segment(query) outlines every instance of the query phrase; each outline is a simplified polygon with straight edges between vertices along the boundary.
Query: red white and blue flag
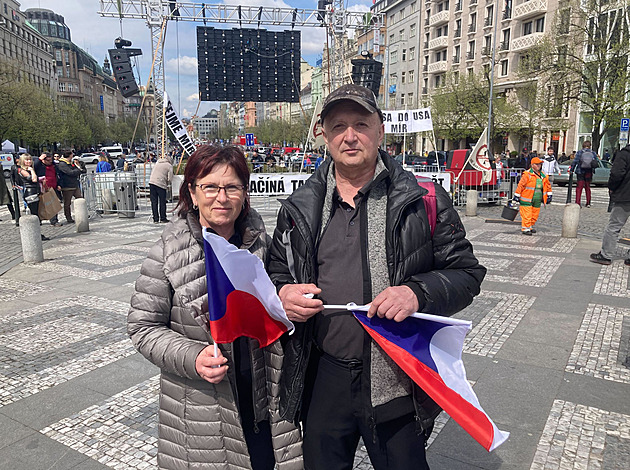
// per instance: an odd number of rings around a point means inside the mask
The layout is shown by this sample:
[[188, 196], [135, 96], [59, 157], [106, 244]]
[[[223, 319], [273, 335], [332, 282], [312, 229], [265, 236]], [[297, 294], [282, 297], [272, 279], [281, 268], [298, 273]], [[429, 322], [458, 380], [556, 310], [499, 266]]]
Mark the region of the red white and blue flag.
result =
[[347, 306], [380, 347], [397, 363], [399, 367], [478, 442], [487, 450], [491, 451], [507, 440], [510, 433], [500, 431], [482, 408], [475, 393], [467, 380], [464, 365], [461, 358], [465, 336], [471, 328], [471, 322], [453, 318], [417, 313], [399, 322], [378, 317], [368, 318], [365, 313], [370, 306]]
[[229, 343], [239, 337], [244, 336], [257, 339], [261, 348], [271, 344], [287, 331], [295, 329], [287, 317], [275, 288], [268, 276], [260, 259], [248, 251], [237, 248], [221, 237], [208, 231], [204, 227], [203, 231], [208, 300], [209, 325], [211, 335], [215, 343]]

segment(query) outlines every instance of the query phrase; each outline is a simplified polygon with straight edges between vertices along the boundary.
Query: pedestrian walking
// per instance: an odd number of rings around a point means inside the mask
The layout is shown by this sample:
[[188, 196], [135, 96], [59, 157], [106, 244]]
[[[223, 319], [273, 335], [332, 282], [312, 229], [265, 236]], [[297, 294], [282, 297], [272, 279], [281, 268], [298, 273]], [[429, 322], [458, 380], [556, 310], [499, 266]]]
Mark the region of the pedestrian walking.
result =
[[[600, 252], [591, 254], [589, 259], [593, 262], [606, 265], [610, 265], [615, 252], [619, 233], [627, 221], [630, 214], [630, 145], [628, 145], [616, 153], [609, 177], [608, 184], [612, 206], [608, 224], [605, 228]], [[626, 266], [630, 266], [630, 251], [624, 262]]]
[[581, 205], [581, 198], [582, 190], [584, 190], [586, 195], [586, 207], [591, 208], [591, 183], [594, 172], [597, 165], [597, 156], [591, 148], [591, 141], [584, 141], [582, 145], [582, 149], [578, 151], [569, 169], [577, 175], [576, 200], [576, 204]]
[[13, 201], [9, 190], [6, 184], [6, 181], [3, 175], [0, 179], [0, 205], [6, 205], [8, 209], [11, 214], [13, 220], [15, 220], [15, 211], [13, 205]]
[[99, 157], [99, 161], [97, 165], [96, 170], [97, 173], [108, 172], [112, 170], [112, 165], [108, 160], [108, 158], [104, 155], [100, 155]]
[[349, 83], [330, 93], [322, 106], [321, 118], [324, 137], [332, 158], [325, 160], [311, 178], [282, 202], [267, 267], [289, 318], [295, 322], [296, 332], [286, 338], [284, 365], [281, 378], [281, 409], [283, 417], [292, 422], [301, 420], [303, 425], [305, 469], [351, 469], [360, 437], [366, 447], [374, 468], [404, 470], [428, 468], [424, 446], [441, 408], [404, 373], [368, 335], [350, 312], [344, 309], [324, 309], [324, 304], [372, 303], [367, 315], [400, 322], [416, 311], [448, 316], [466, 307], [480, 291], [480, 285], [486, 271], [477, 261], [466, 238], [462, 223], [447, 194], [438, 183], [434, 185], [437, 217], [433, 235], [423, 199], [429, 191], [419, 186], [414, 176], [378, 147], [384, 138], [383, 116], [370, 89]]
[[[54, 160], [52, 155], [47, 153], [42, 153], [38, 159], [34, 161], [34, 168], [36, 173], [42, 182], [44, 189], [50, 188], [54, 190], [55, 194], [60, 201], [62, 200], [62, 196], [58, 182], [59, 178], [58, 171], [58, 165]], [[55, 215], [49, 219], [52, 226], [60, 226], [58, 219], [58, 215]]]
[[560, 167], [555, 155], [555, 149], [552, 147], [548, 147], [547, 152], [543, 160], [543, 163], [541, 171], [549, 178], [549, 181], [552, 185], [554, 181], [554, 175], [560, 173]]
[[20, 155], [19, 162], [19, 166], [17, 174], [18, 177], [17, 182], [22, 189], [23, 198], [31, 214], [38, 216], [39, 210], [39, 196], [41, 192], [41, 189], [37, 175], [33, 167], [33, 160], [31, 154], [25, 153]]
[[534, 157], [531, 161], [531, 166], [529, 170], [524, 172], [519, 182], [515, 193], [513, 199], [520, 203], [519, 212], [521, 216], [522, 234], [530, 236], [534, 233], [536, 233], [535, 224], [538, 218], [542, 204], [550, 204], [552, 200], [552, 189], [548, 177], [541, 170], [543, 162], [540, 158]]
[[[249, 172], [243, 152], [235, 146], [222, 147], [206, 145], [199, 148], [188, 159], [180, 194], [177, 216], [166, 228], [142, 265], [141, 274], [136, 283], [128, 318], [128, 332], [135, 347], [150, 361], [161, 369], [157, 462], [160, 469], [257, 469], [302, 470], [302, 463], [299, 430], [291, 423], [280, 420], [277, 411], [278, 379], [282, 362], [282, 347], [279, 340], [261, 349], [256, 340], [240, 336], [233, 343], [219, 344], [216, 357], [208, 328], [208, 298], [202, 226], [235, 245], [265, 259], [270, 241], [260, 215], [251, 208], [247, 191]], [[273, 412], [269, 413], [270, 404], [274, 405]]]
[[166, 211], [166, 206], [167, 190], [173, 179], [173, 167], [169, 156], [164, 156], [159, 159], [152, 168], [149, 183], [151, 205], [154, 223], [168, 223]]
[[86, 169], [80, 163], [78, 157], [74, 157], [74, 153], [70, 150], [63, 152], [63, 157], [60, 158], [60, 162], [58, 167], [59, 173], [59, 184], [63, 197], [64, 214], [68, 223], [74, 223], [71, 212], [71, 202], [73, 197], [76, 199], [83, 197], [81, 192], [79, 179], [81, 175], [86, 173]]

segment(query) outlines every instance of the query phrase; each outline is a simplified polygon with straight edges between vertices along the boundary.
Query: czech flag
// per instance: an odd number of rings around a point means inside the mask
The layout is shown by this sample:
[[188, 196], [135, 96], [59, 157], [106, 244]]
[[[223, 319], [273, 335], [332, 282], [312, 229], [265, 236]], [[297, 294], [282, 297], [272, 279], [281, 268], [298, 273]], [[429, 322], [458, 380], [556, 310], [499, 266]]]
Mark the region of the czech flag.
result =
[[244, 336], [257, 339], [261, 348], [271, 344], [287, 331], [293, 331], [293, 325], [287, 317], [275, 288], [268, 276], [260, 259], [246, 250], [238, 249], [223, 238], [204, 229], [203, 233], [208, 297], [209, 323], [211, 335], [215, 343], [229, 343], [239, 337]]
[[481, 407], [475, 393], [466, 378], [466, 374], [461, 357], [466, 334], [471, 328], [471, 322], [447, 317], [417, 313], [399, 322], [378, 317], [368, 318], [365, 313], [370, 306], [354, 307], [348, 306], [365, 329], [381, 348], [397, 363], [399, 367], [478, 442], [487, 450], [491, 451], [507, 440], [510, 433], [500, 431]]

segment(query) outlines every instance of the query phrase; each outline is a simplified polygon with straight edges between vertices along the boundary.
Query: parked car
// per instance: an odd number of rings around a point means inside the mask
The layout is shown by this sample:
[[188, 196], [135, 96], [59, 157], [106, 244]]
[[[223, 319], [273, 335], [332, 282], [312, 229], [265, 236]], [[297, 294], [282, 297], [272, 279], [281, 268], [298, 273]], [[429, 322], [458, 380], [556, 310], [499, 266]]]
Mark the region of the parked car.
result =
[[78, 157], [81, 162], [87, 164], [97, 164], [99, 161], [99, 155], [95, 153], [83, 153]]
[[[592, 185], [599, 185], [606, 186], [610, 175], [610, 171], [612, 167], [612, 163], [598, 159], [597, 158], [598, 165], [593, 174]], [[560, 186], [568, 186], [570, 165], [562, 164], [559, 165], [560, 173], [554, 176], [554, 183]], [[574, 174], [573, 185], [577, 185], [577, 179]]]

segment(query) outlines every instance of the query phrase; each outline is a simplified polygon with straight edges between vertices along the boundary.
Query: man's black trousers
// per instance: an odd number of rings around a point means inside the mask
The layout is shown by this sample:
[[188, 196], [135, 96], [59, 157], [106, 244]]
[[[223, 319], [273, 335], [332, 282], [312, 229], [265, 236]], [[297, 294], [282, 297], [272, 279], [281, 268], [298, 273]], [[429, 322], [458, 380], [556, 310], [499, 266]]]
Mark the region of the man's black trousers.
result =
[[313, 382], [307, 384], [305, 410], [303, 451], [305, 468], [309, 470], [352, 470], [356, 450], [361, 436], [375, 470], [391, 469], [402, 470], [412, 470], [428, 469], [425, 450], [425, 434], [418, 433], [413, 412], [396, 419], [370, 426], [371, 417], [369, 398], [364, 396], [370, 390], [362, 390], [362, 367], [360, 361], [341, 361], [319, 352], [314, 348], [312, 354], [316, 356], [308, 367]]
[[153, 184], [149, 184], [150, 190], [150, 198], [153, 217], [153, 221], [156, 222], [162, 221], [164, 223], [167, 219], [166, 210], [166, 189], [160, 187]]

